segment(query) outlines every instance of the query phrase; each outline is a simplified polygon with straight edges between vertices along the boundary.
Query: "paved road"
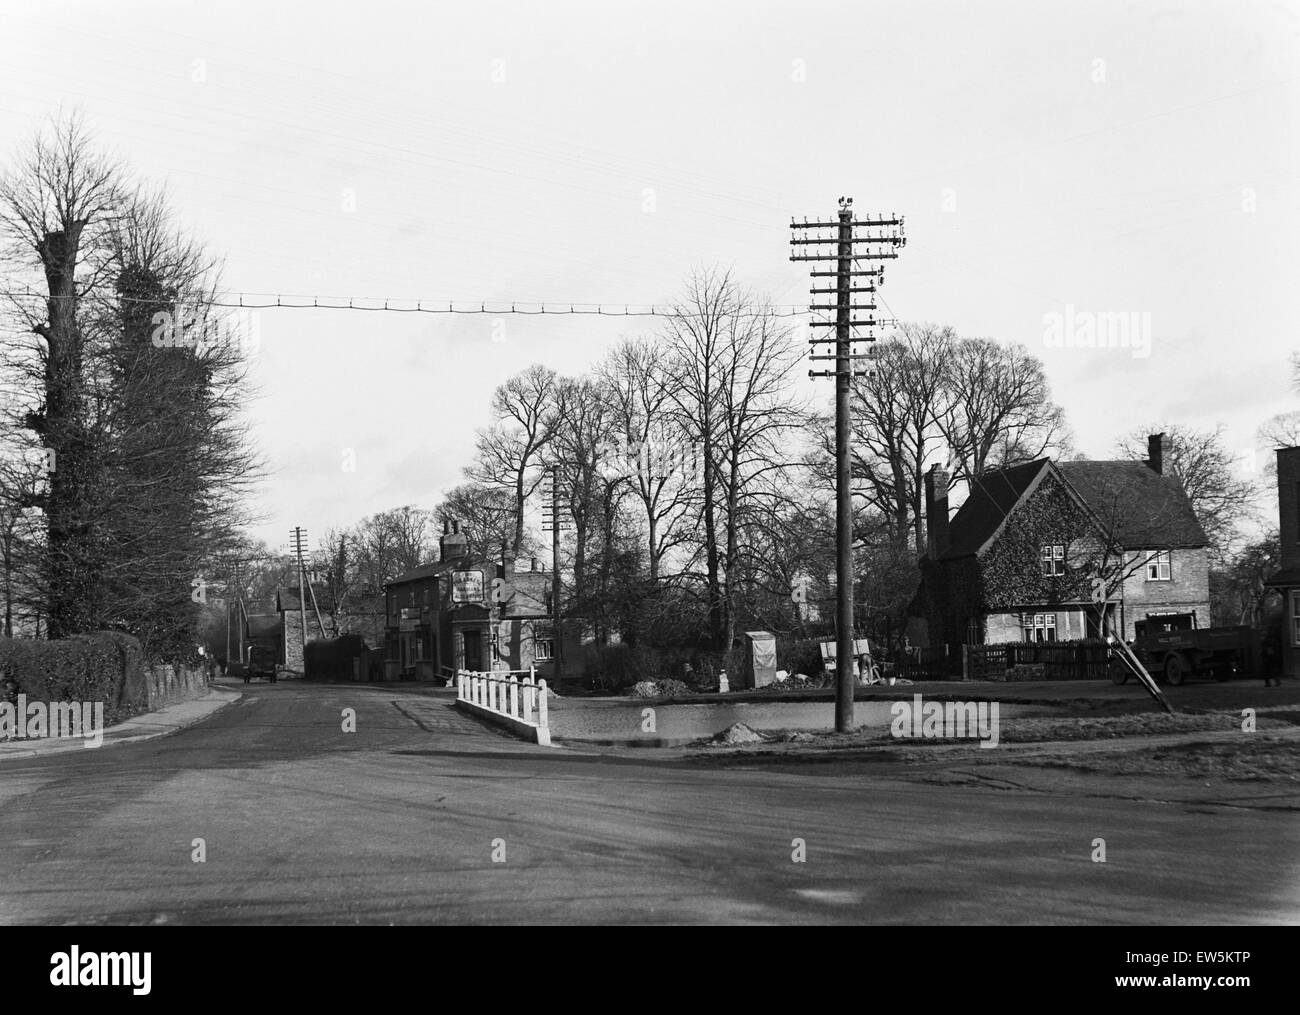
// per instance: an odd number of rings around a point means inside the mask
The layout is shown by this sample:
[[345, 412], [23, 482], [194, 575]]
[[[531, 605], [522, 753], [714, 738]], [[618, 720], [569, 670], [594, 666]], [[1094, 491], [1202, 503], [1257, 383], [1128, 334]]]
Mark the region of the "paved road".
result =
[[[5, 763], [0, 769], [0, 923], [481, 923], [589, 922], [1300, 923], [1300, 816], [1295, 811], [1232, 808], [910, 782], [907, 774], [862, 764], [719, 768], [683, 760], [675, 751], [578, 752], [523, 745], [455, 712], [448, 696], [379, 687], [319, 687], [290, 683], [252, 686], [246, 698], [198, 726], [149, 742]], [[342, 733], [342, 709], [356, 709], [356, 733]], [[1106, 839], [1107, 863], [1090, 859], [1097, 837]], [[806, 863], [791, 861], [795, 838], [806, 843]], [[206, 861], [194, 862], [195, 839], [204, 839]]]

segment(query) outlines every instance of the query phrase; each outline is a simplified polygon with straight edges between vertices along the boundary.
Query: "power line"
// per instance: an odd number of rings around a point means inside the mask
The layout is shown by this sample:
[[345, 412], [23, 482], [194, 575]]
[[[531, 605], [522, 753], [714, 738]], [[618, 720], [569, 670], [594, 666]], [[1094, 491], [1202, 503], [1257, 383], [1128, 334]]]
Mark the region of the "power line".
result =
[[[309, 296], [300, 294], [226, 293], [221, 300], [201, 296], [188, 300], [179, 297], [171, 301], [114, 295], [110, 301], [160, 305], [175, 303], [234, 309], [318, 309], [400, 313], [506, 315], [585, 315], [623, 317], [649, 316], [675, 318], [704, 316], [703, 312], [694, 312], [652, 304], [616, 303], [591, 303], [560, 301], [455, 301], [381, 297]], [[812, 310], [794, 305], [769, 305], [758, 309], [736, 312], [729, 316], [793, 318], [808, 315]], [[48, 301], [52, 299], [88, 299], [85, 294], [52, 296], [26, 287], [22, 290], [0, 290], [0, 296], [17, 299], [28, 298]], [[269, 300], [273, 295], [275, 302], [252, 302], [255, 298]], [[396, 306], [400, 303], [416, 305], [412, 306]]]

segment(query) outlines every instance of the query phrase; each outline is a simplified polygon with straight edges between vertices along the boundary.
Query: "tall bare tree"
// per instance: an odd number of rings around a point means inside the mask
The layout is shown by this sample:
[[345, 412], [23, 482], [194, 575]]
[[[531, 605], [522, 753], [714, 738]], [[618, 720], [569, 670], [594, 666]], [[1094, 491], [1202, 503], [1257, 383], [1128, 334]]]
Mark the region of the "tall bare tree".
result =
[[789, 443], [803, 420], [803, 408], [791, 394], [791, 379], [801, 356], [789, 329], [764, 302], [741, 288], [726, 271], [702, 270], [690, 276], [684, 297], [675, 307], [664, 336], [672, 363], [670, 388], [677, 424], [697, 448], [700, 462], [702, 533], [709, 629], [716, 647], [729, 650], [736, 632], [736, 598], [743, 523], [746, 512], [763, 509], [761, 494], [764, 479], [791, 465]]
[[115, 161], [97, 152], [79, 116], [58, 119], [37, 135], [27, 151], [0, 179], [0, 231], [6, 244], [6, 260], [22, 269], [36, 268], [43, 275], [46, 298], [43, 307], [23, 299], [13, 307], [37, 342], [22, 350], [10, 350], [10, 363], [40, 385], [40, 400], [20, 421], [37, 443], [53, 451], [55, 465], [42, 503], [47, 525], [45, 594], [48, 598], [48, 633], [55, 639], [93, 626], [90, 601], [97, 567], [96, 536], [92, 523], [99, 472], [89, 418], [86, 363], [87, 340], [79, 313], [83, 291], [95, 285], [103, 269], [102, 240], [121, 208], [123, 171]]
[[498, 387], [492, 398], [493, 425], [479, 432], [474, 463], [465, 469], [466, 477], [474, 483], [500, 487], [513, 492], [515, 508], [513, 533], [509, 552], [518, 556], [524, 543], [526, 502], [541, 482], [543, 457], [553, 440], [558, 420], [556, 413], [557, 376], [554, 371], [539, 364], [533, 364]]
[[949, 448], [953, 481], [976, 479], [989, 469], [1009, 467], [1066, 450], [1068, 443], [1063, 410], [1052, 402], [1042, 362], [1029, 354], [1023, 345], [1003, 345], [987, 338], [961, 339], [947, 348], [942, 364], [942, 381], [934, 414], [937, 427]]

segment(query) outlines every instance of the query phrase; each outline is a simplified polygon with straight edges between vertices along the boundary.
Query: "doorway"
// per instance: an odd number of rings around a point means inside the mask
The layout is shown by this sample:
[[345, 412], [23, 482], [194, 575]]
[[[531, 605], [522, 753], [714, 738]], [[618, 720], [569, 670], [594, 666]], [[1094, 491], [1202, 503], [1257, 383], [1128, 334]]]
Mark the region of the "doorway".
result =
[[482, 669], [482, 657], [481, 632], [477, 630], [467, 630], [462, 633], [463, 643], [464, 669], [479, 673]]

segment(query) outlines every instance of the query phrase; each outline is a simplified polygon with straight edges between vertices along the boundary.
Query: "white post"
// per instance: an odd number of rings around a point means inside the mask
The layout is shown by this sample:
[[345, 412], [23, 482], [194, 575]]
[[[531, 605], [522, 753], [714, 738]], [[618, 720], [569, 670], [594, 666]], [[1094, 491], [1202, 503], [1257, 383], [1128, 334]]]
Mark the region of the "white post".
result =
[[515, 675], [511, 674], [509, 680], [509, 713], [512, 718], [519, 718], [519, 704], [518, 683]]
[[547, 685], [544, 679], [539, 682], [539, 711], [538, 726], [540, 730], [548, 730], [548, 718]]
[[522, 683], [523, 691], [523, 721], [527, 724], [532, 724], [533, 718], [535, 691], [532, 674], [530, 672], [530, 676], [524, 678]]

